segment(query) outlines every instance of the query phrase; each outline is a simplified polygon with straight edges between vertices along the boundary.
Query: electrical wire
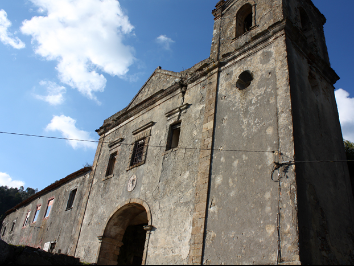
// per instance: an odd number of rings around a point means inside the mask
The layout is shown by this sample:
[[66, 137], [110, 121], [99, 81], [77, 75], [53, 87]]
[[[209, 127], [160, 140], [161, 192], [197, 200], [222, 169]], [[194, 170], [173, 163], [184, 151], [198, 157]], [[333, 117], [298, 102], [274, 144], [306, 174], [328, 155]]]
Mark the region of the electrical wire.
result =
[[[89, 140], [75, 139], [59, 137], [54, 137], [39, 135], [21, 133], [5, 132], [1, 132], [0, 130], [0, 134], [14, 135], [19, 136], [33, 137], [51, 139], [63, 140], [84, 142], [99, 143], [99, 141], [93, 140]], [[215, 149], [199, 148], [183, 147], [179, 147], [179, 149], [192, 150], [210, 150], [224, 152], [238, 152], [261, 153], [274, 153], [277, 151], [271, 151], [253, 150], [231, 149], [227, 149], [219, 148]], [[288, 161], [279, 163], [275, 163], [276, 166], [273, 172], [281, 167], [285, 165], [292, 165], [296, 163], [324, 163], [329, 162], [327, 163], [349, 162], [354, 162], [354, 160], [316, 160], [312, 161]], [[167, 146], [155, 145], [147, 145], [149, 147], [160, 148], [164, 148]], [[130, 144], [122, 142], [118, 144], [129, 146], [131, 146], [134, 144]], [[104, 143], [111, 143], [109, 142], [101, 142]]]

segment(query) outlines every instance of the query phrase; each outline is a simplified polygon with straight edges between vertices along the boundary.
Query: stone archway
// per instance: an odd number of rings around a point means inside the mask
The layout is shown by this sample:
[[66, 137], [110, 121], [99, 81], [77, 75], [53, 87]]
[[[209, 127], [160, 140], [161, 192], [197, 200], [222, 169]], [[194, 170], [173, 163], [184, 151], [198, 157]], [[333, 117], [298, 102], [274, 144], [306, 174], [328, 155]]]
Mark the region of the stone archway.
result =
[[123, 205], [119, 207], [115, 213], [111, 217], [108, 222], [101, 238], [101, 246], [97, 264], [100, 265], [132, 265], [145, 264], [146, 254], [146, 249], [149, 236], [144, 229], [144, 226], [151, 225], [151, 214], [147, 204], [140, 200], [130, 200]]

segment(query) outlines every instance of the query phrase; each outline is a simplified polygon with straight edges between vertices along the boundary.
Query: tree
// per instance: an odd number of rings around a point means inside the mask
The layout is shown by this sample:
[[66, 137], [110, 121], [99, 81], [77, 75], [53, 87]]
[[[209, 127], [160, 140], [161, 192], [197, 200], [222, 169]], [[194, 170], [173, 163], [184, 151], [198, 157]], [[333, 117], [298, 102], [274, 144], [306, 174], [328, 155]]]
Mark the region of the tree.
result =
[[17, 188], [9, 188], [6, 186], [1, 186], [0, 189], [0, 227], [1, 227], [3, 219], [5, 218], [4, 215], [6, 211], [14, 207], [20, 203], [33, 195], [38, 192], [38, 189], [26, 188], [26, 191], [22, 185], [19, 189]]
[[348, 161], [348, 165], [351, 182], [352, 190], [354, 195], [354, 143], [347, 140], [345, 140], [344, 143], [345, 150], [347, 159]]

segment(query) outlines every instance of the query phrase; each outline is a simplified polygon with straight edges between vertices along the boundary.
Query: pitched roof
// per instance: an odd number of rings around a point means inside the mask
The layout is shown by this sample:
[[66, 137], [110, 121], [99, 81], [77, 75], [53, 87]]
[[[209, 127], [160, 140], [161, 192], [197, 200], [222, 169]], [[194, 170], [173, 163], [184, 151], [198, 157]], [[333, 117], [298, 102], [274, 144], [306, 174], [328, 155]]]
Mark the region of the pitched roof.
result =
[[5, 213], [6, 216], [20, 208], [24, 206], [29, 204], [32, 201], [53, 190], [72, 180], [77, 177], [86, 173], [92, 170], [92, 167], [85, 167], [81, 169], [56, 182], [52, 184], [25, 200], [6, 212]]

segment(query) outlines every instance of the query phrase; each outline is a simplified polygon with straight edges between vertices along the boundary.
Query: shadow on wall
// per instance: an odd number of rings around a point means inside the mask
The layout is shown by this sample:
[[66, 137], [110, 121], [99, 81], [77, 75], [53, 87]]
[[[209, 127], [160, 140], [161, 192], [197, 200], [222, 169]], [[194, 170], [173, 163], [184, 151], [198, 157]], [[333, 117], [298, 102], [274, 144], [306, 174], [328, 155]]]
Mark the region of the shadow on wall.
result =
[[65, 255], [61, 254], [54, 254], [46, 252], [42, 250], [30, 247], [24, 246], [16, 246], [8, 245], [5, 241], [0, 240], [0, 265], [89, 265], [86, 263], [81, 263], [80, 259]]

